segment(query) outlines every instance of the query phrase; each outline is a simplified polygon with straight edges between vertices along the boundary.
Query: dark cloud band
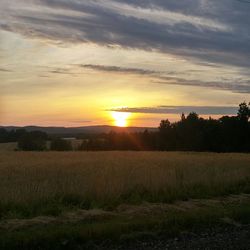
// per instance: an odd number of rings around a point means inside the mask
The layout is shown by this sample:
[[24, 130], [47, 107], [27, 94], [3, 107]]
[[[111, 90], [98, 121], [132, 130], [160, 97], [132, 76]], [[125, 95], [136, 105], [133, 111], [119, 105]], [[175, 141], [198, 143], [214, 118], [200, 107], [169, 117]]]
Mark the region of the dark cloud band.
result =
[[152, 78], [152, 82], [155, 83], [165, 85], [170, 85], [168, 84], [174, 85], [193, 86], [211, 88], [221, 90], [229, 90], [236, 93], [250, 93], [250, 80], [245, 80], [239, 79], [235, 82], [234, 80], [233, 82], [227, 79], [227, 81], [214, 81], [192, 80], [188, 80], [184, 78], [172, 76], [174, 72], [164, 72], [148, 70], [141, 69], [135, 68], [127, 68], [114, 66], [96, 65], [92, 65], [80, 65], [80, 67], [97, 71], [108, 72], [127, 74], [146, 75]]
[[121, 108], [108, 110], [108, 111], [123, 112], [135, 113], [152, 114], [183, 114], [181, 113], [189, 114], [187, 113], [195, 112], [201, 115], [232, 115], [237, 113], [237, 107], [232, 107], [212, 106], [162, 106], [158, 107], [145, 107], [125, 108]]

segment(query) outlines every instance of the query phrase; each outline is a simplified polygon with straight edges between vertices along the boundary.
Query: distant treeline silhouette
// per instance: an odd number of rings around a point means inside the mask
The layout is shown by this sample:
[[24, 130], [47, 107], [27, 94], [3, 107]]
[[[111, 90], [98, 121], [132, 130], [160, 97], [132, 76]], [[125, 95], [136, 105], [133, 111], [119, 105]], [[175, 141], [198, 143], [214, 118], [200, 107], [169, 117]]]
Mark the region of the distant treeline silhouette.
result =
[[47, 145], [48, 135], [45, 133], [40, 131], [36, 131], [28, 132], [24, 129], [20, 129], [8, 131], [4, 128], [0, 128], [0, 143], [18, 142], [18, 149], [26, 151], [43, 151], [47, 149]]
[[250, 152], [250, 124], [249, 120], [250, 116], [250, 104], [244, 103], [239, 105], [238, 115], [234, 116], [224, 116], [217, 120], [212, 118], [206, 119], [200, 117], [195, 113], [191, 113], [186, 116], [182, 113], [180, 121], [172, 123], [167, 119], [161, 121], [158, 132], [150, 132], [146, 130], [141, 133], [119, 133], [111, 132], [98, 138], [91, 138], [83, 142], [82, 150], [145, 150], [168, 151], [201, 151], [224, 152]]
[[[239, 109], [237, 115], [233, 116], [224, 116], [219, 119], [205, 119], [200, 117], [195, 113], [191, 113], [186, 116], [182, 113], [180, 121], [172, 123], [167, 119], [161, 121], [158, 132], [151, 132], [147, 130], [143, 132], [129, 133], [120, 133], [114, 132], [99, 134], [90, 134], [78, 135], [76, 139], [81, 139], [82, 143], [77, 148], [77, 150], [93, 151], [102, 150], [136, 150], [140, 151], [144, 150], [161, 151], [200, 151], [223, 152], [250, 152], [250, 105], [245, 102], [239, 105]], [[66, 151], [76, 149], [67, 143], [62, 139], [55, 136], [48, 137], [45, 133], [39, 132], [27, 132], [23, 130], [6, 131], [5, 129], [0, 129], [0, 142], [11, 142], [18, 141], [19, 148], [22, 150], [46, 150], [46, 141], [51, 140], [51, 150]]]

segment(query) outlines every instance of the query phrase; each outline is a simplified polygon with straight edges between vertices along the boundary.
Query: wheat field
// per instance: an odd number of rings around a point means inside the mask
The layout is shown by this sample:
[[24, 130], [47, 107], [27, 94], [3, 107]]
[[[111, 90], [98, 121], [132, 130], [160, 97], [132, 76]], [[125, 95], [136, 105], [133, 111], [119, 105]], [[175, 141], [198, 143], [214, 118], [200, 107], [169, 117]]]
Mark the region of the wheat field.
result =
[[166, 152], [65, 152], [61, 153], [51, 152], [34, 153], [30, 152], [0, 152], [0, 196], [1, 204], [30, 204], [34, 202], [53, 200], [57, 197], [67, 197], [72, 196], [95, 203], [100, 203], [113, 201], [124, 202], [128, 200], [134, 200], [167, 201], [179, 199], [197, 198], [249, 191], [250, 169], [250, 154], [229, 154]]
[[[0, 248], [15, 249], [33, 249], [44, 248], [49, 249], [53, 246], [58, 246], [58, 242], [68, 242], [71, 250], [76, 243], [85, 245], [88, 241], [113, 239], [118, 240], [125, 234], [137, 237], [138, 233], [150, 230], [154, 234], [160, 231], [173, 233], [190, 230], [194, 227], [202, 228], [223, 223], [221, 219], [227, 217], [231, 221], [241, 218], [240, 223], [249, 221], [249, 195], [244, 194], [231, 196], [233, 194], [250, 193], [250, 154], [224, 154], [202, 153], [168, 152], [21, 152], [0, 152], [0, 221], [1, 227]], [[202, 200], [189, 200], [194, 199], [209, 198]]]

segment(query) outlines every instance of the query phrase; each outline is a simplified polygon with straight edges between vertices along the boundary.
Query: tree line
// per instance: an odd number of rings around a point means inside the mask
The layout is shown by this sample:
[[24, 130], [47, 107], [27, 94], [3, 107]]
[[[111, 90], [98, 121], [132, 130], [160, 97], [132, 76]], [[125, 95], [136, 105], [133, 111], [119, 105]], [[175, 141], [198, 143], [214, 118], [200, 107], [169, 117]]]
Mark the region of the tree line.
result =
[[[167, 119], [161, 121], [157, 132], [151, 132], [147, 130], [142, 132], [130, 133], [119, 133], [111, 131], [110, 133], [96, 134], [78, 135], [78, 139], [82, 139], [82, 143], [76, 148], [73, 147], [71, 142], [55, 136], [49, 136], [45, 133], [38, 131], [28, 132], [24, 130], [16, 130], [8, 131], [4, 129], [0, 129], [0, 142], [18, 142], [18, 148], [21, 150], [36, 150], [40, 151], [49, 149], [57, 151], [80, 150], [86, 151], [109, 150], [136, 150], [141, 151], [145, 150], [160, 151], [200, 151], [223, 152], [250, 152], [250, 105], [245, 102], [240, 104], [237, 115], [233, 116], [224, 116], [218, 119], [204, 119], [194, 112], [187, 115], [182, 114], [180, 120], [172, 123]], [[48, 148], [48, 140], [50, 145]]]

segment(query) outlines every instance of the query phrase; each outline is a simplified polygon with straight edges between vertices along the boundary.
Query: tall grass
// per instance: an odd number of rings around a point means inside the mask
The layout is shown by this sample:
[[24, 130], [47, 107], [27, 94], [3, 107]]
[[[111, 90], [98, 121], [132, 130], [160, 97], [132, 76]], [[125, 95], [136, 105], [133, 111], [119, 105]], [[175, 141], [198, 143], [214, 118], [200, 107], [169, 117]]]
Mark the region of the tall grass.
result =
[[144, 201], [155, 202], [170, 202], [180, 199], [185, 200], [191, 198], [204, 198], [235, 193], [250, 192], [250, 154], [244, 154], [185, 153], [177, 152], [172, 153], [160, 152], [65, 152], [61, 153], [51, 152], [36, 153], [26, 152], [0, 152], [0, 213], [3, 217], [7, 213], [23, 210], [22, 214], [45, 213], [58, 213], [58, 204], [64, 206], [89, 208], [98, 207], [111, 208], [122, 203], [139, 203]]

